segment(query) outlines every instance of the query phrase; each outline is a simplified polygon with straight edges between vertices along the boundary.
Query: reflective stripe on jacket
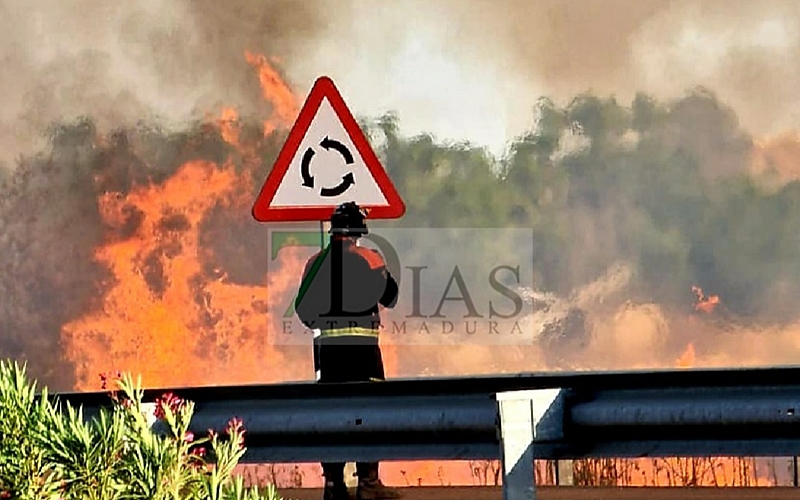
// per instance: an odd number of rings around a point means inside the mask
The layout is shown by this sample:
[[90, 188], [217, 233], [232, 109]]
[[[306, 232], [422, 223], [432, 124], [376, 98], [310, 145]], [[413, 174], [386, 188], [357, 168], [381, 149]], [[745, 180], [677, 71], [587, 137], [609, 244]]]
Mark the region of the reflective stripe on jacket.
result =
[[349, 328], [328, 329], [322, 330], [320, 329], [314, 330], [314, 338], [330, 338], [350, 336], [357, 336], [377, 338], [379, 337], [379, 330], [375, 329], [360, 327], [347, 327]]

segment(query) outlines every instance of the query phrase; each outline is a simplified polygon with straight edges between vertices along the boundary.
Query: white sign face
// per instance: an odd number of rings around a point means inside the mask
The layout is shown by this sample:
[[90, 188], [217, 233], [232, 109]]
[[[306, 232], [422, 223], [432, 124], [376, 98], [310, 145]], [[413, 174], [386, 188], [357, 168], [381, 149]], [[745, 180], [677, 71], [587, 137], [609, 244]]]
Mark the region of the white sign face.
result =
[[334, 111], [328, 99], [324, 98], [301, 143], [298, 152], [291, 161], [287, 171], [271, 203], [273, 207], [319, 206], [335, 206], [348, 201], [353, 201], [360, 205], [385, 205], [389, 204], [358, 151]]

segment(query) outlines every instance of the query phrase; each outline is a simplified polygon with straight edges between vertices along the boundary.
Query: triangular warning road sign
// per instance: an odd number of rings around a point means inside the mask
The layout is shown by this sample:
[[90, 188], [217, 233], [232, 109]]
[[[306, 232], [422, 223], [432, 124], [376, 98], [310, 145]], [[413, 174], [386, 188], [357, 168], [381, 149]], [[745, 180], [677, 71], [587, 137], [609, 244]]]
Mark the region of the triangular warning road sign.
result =
[[399, 218], [405, 214], [405, 205], [331, 79], [323, 76], [316, 80], [252, 209], [253, 217], [259, 222], [282, 221], [317, 221], [328, 220], [334, 208], [344, 202], [353, 201], [369, 211], [368, 218]]

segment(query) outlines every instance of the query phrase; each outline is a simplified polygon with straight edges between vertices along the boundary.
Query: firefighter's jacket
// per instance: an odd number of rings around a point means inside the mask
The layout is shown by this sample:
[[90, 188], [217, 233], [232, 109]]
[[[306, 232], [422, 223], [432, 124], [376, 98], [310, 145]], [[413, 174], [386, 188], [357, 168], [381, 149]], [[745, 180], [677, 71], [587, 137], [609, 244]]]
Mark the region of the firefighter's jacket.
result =
[[382, 257], [377, 251], [356, 245], [355, 240], [334, 238], [326, 249], [312, 256], [305, 266], [299, 292], [295, 304], [296, 313], [305, 326], [315, 332], [314, 345], [314, 364], [319, 378], [321, 370], [324, 377], [340, 379], [382, 379], [383, 368], [378, 345], [381, 320], [379, 306], [394, 307], [398, 297], [398, 285], [386, 266]]

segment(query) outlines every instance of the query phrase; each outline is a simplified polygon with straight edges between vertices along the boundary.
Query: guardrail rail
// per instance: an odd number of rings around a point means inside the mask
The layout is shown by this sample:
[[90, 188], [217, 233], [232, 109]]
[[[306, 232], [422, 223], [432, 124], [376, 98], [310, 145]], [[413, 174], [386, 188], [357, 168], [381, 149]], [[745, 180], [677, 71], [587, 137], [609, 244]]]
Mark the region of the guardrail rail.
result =
[[[317, 384], [310, 382], [257, 385], [151, 389], [144, 392], [148, 402], [169, 391], [196, 403], [192, 430], [200, 433], [223, 426], [233, 415], [242, 419], [248, 431], [246, 463], [294, 463], [329, 461], [410, 460], [502, 460], [504, 500], [535, 500], [534, 459], [562, 460], [605, 457], [745, 456], [797, 456], [800, 451], [800, 366], [756, 369], [670, 370], [619, 372], [525, 373], [510, 375], [446, 378], [401, 379], [375, 383]], [[109, 401], [106, 393], [60, 393], [59, 399], [83, 406], [87, 419]]]

